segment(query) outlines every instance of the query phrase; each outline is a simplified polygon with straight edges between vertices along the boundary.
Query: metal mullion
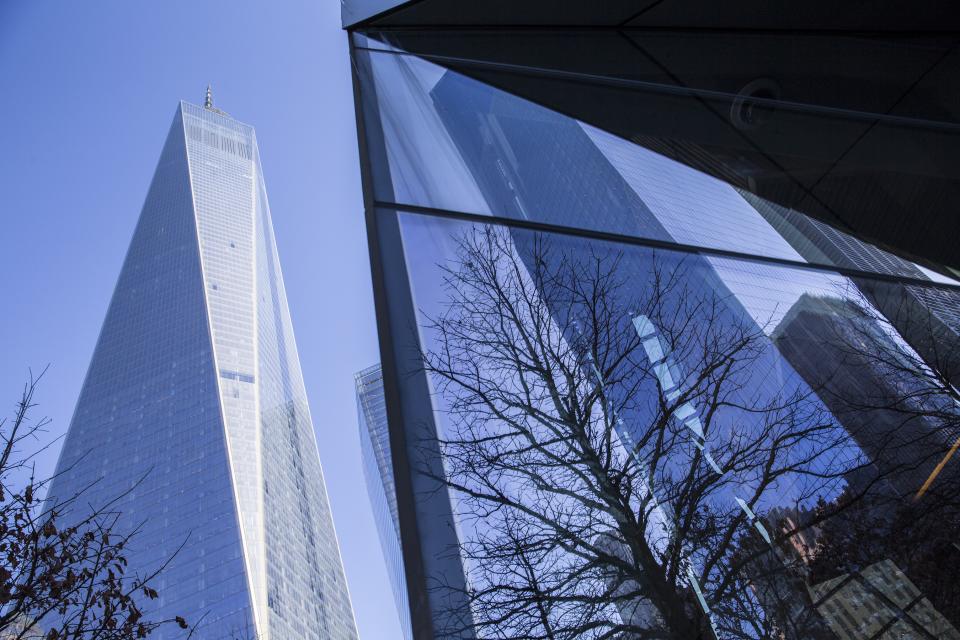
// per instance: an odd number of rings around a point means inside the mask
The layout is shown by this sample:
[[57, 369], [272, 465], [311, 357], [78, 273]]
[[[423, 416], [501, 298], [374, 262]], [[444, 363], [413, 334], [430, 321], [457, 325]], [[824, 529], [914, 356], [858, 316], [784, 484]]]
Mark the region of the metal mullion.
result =
[[[629, 90], [728, 102], [733, 102], [739, 96], [727, 92], [624, 78], [579, 72], [447, 55], [388, 50], [354, 45], [353, 49], [397, 56], [409, 56], [436, 63], [442, 66], [461, 65], [519, 75], [526, 75]], [[761, 97], [751, 97], [751, 103], [776, 109], [820, 116], [867, 122], [875, 125], [879, 122], [895, 126], [904, 126], [921, 129], [943, 130], [960, 134], [960, 124], [948, 122], [869, 112]]]
[[935, 281], [888, 274], [877, 273], [828, 264], [804, 262], [783, 258], [750, 254], [735, 251], [634, 236], [605, 231], [571, 227], [531, 220], [464, 212], [453, 210], [377, 200], [372, 203], [376, 209], [393, 210], [422, 215], [510, 227], [637, 246], [662, 249], [676, 252], [734, 259], [740, 261], [832, 273], [854, 278], [858, 278], [960, 292], [960, 284], [954, 285]]

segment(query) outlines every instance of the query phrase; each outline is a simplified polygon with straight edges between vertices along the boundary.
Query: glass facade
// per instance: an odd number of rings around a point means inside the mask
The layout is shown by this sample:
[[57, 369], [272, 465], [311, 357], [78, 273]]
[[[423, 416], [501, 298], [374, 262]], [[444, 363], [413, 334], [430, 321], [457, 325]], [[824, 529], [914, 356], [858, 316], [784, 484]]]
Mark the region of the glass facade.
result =
[[361, 459], [366, 484], [375, 519], [404, 637], [411, 639], [409, 601], [401, 551], [400, 528], [385, 402], [381, 369], [378, 364], [356, 373], [358, 423], [361, 448]]
[[[535, 66], [513, 67], [496, 53], [474, 65], [438, 54], [457, 33], [360, 28], [351, 32], [373, 276], [382, 354], [385, 413], [395, 450], [390, 468], [409, 596], [411, 626], [416, 638], [960, 638], [960, 596], [950, 577], [959, 566], [960, 511], [951, 495], [959, 479], [960, 407], [954, 358], [960, 283], [800, 211], [760, 196], [743, 182], [672, 153], [647, 139], [628, 139], [516, 94], [542, 92], [559, 77]], [[529, 54], [540, 36], [497, 32], [506, 49]], [[508, 92], [495, 76], [511, 72], [524, 91]], [[476, 45], [496, 31], [487, 27], [468, 34]]]
[[159, 605], [145, 609], [159, 618], [179, 615], [200, 626], [194, 638], [356, 638], [355, 624], [328, 502], [283, 286], [254, 130], [215, 108], [180, 103], [105, 320], [60, 459], [52, 497], [69, 496], [87, 486], [91, 504], [104, 503], [122, 493], [123, 527], [143, 526], [129, 551], [130, 566], [142, 573], [157, 567], [183, 545], [158, 580]]
[[[852, 7], [774, 12], [754, 0], [731, 11], [704, 16], [688, 3], [641, 8], [634, 3], [612, 3], [601, 8], [576, 0], [555, 11], [552, 3], [534, 0], [518, 8], [503, 2], [473, 6], [466, 0], [413, 0], [352, 28], [358, 48], [409, 52], [475, 80], [604, 130], [781, 206], [797, 210], [844, 231], [852, 231], [923, 263], [959, 268], [956, 253], [934, 229], [958, 231], [949, 203], [957, 191], [957, 110], [952, 99], [959, 62], [952, 40], [928, 33], [917, 38], [908, 37], [929, 30], [915, 24], [921, 15], [885, 10], [872, 11], [870, 18], [884, 25], [863, 39], [864, 15]], [[923, 211], [926, 225], [912, 224], [914, 211]], [[931, 18], [938, 10], [929, 2], [923, 20]]]

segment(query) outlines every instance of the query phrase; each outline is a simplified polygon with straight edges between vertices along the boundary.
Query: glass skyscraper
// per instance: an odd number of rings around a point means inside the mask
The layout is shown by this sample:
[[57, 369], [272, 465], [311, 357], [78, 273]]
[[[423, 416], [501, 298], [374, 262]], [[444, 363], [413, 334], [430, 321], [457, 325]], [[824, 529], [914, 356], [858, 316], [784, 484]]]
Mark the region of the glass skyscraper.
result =
[[[953, 588], [960, 514], [951, 496], [958, 469], [960, 398], [956, 385], [957, 256], [939, 236], [959, 232], [949, 203], [960, 182], [949, 70], [957, 70], [951, 46], [932, 38], [861, 37], [862, 15], [845, 11], [772, 14], [755, 2], [751, 10], [698, 12], [698, 3], [474, 3], [458, 0], [346, 0], [343, 15], [352, 53], [366, 216], [382, 363], [382, 400], [389, 441], [390, 513], [397, 525], [414, 638], [555, 637], [779, 638], [960, 637], [960, 590]], [[879, 33], [904, 29], [913, 19], [881, 10], [869, 17]], [[863, 615], [850, 614], [862, 592], [873, 598]], [[872, 77], [858, 59], [890, 71]]]
[[254, 129], [213, 106], [209, 88], [205, 105], [179, 103], [105, 319], [60, 458], [52, 496], [66, 497], [85, 489], [84, 501], [97, 506], [120, 497], [121, 528], [141, 527], [127, 551], [131, 570], [147, 573], [174, 557], [155, 583], [160, 599], [144, 607], [155, 618], [181, 616], [199, 628], [193, 637], [212, 640], [231, 638], [345, 640], [358, 637], [327, 496], [288, 308]]
[[393, 593], [404, 637], [408, 639], [412, 638], [407, 589], [402, 560], [400, 531], [385, 402], [381, 366], [375, 365], [356, 373], [355, 377], [359, 431], [363, 472]]

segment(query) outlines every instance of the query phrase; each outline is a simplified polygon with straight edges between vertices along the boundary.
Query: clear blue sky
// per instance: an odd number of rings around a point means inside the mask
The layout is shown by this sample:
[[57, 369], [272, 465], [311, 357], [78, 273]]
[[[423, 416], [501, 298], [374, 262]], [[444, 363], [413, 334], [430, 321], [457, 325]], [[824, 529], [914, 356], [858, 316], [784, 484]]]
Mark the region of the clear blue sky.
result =
[[[191, 1], [134, 2], [123, 0], [93, 2], [2, 0], [0, 4], [0, 203], [0, 265], [3, 311], [0, 316], [0, 400], [8, 416], [30, 367], [52, 366], [37, 398], [55, 436], [66, 430], [131, 235], [178, 100], [201, 101], [207, 82], [213, 82], [216, 103], [237, 118], [256, 127], [288, 296], [339, 538], [361, 637], [368, 640], [400, 638], [392, 599], [360, 468], [352, 373], [378, 360], [364, 230], [346, 37], [340, 28], [337, 0], [285, 0], [281, 2]], [[53, 454], [42, 461], [50, 470]]]

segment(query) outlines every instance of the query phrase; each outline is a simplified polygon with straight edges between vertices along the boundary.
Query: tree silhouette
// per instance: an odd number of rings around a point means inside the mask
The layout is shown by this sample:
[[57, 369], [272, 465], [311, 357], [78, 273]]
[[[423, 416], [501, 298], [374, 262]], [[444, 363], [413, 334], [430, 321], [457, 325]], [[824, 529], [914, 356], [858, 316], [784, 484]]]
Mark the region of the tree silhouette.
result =
[[[422, 358], [435, 386], [445, 427], [437, 443], [423, 444], [424, 455], [440, 446], [445, 460], [442, 475], [422, 459], [421, 471], [449, 487], [459, 522], [459, 549], [468, 579], [469, 620], [451, 613], [441, 634], [450, 637], [533, 638], [691, 638], [788, 637], [787, 626], [825, 633], [804, 587], [808, 568], [790, 549], [818, 520], [773, 527], [770, 514], [810, 509], [836, 501], [871, 462], [810, 387], [781, 360], [768, 336], [711, 277], [711, 271], [698, 256], [680, 258], [650, 250], [623, 250], [608, 244], [576, 245], [575, 241], [476, 226], [457, 239], [457, 258], [443, 265], [445, 306], [425, 326], [426, 345]], [[429, 588], [448, 591], [457, 587], [436, 581]]]
[[[46, 502], [41, 498], [54, 478], [36, 479], [33, 469], [36, 456], [45, 448], [40, 444], [48, 419], [34, 420], [30, 416], [40, 375], [27, 381], [13, 419], [0, 421], [0, 637], [5, 639], [84, 640], [128, 640], [147, 637], [157, 629], [168, 626], [182, 630], [185, 638], [193, 634], [184, 618], [154, 619], [144, 613], [142, 603], [159, 598], [152, 583], [172, 559], [146, 573], [131, 572], [124, 554], [140, 528], [119, 530], [122, 513], [115, 506], [128, 493], [123, 493], [104, 505], [85, 505], [83, 492]], [[82, 517], [63, 518], [71, 511], [82, 512]]]

